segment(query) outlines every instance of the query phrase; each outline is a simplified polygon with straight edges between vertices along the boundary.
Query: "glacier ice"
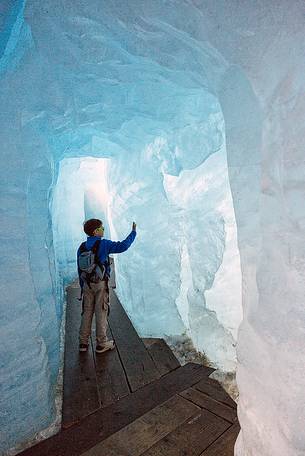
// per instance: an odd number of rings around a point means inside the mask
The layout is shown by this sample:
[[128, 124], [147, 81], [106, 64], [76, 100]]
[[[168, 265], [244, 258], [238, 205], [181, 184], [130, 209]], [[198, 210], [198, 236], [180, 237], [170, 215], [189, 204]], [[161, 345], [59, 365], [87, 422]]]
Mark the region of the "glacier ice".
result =
[[178, 178], [171, 176], [166, 176], [166, 190], [173, 206], [179, 206], [180, 222], [179, 229], [184, 233], [181, 237], [182, 263], [181, 274], [182, 278], [181, 295], [178, 299], [178, 307], [184, 315], [185, 324], [196, 348], [205, 353], [209, 359], [214, 361], [217, 367], [227, 372], [235, 370], [235, 350], [237, 335], [237, 328], [241, 319], [241, 293], [240, 260], [237, 245], [237, 238], [235, 218], [228, 178], [226, 152], [225, 147], [210, 156], [202, 165], [191, 171], [183, 171]]
[[[305, 454], [304, 411], [304, 219], [304, 82], [304, 41], [303, 6], [302, 0], [254, 2], [198, 0], [110, 1], [17, 0], [0, 2], [1, 149], [1, 239], [4, 249], [1, 266], [1, 452], [32, 439], [36, 434], [56, 421], [55, 393], [61, 362], [61, 335], [63, 320], [63, 286], [74, 277], [75, 247], [82, 238], [81, 225], [84, 218], [98, 212], [105, 220], [109, 236], [118, 239], [125, 235], [133, 218], [138, 221], [139, 235], [135, 249], [117, 259], [118, 290], [123, 303], [141, 335], [153, 335], [189, 333], [198, 349], [205, 350], [216, 366], [223, 370], [234, 369], [236, 336], [243, 305], [243, 319], [238, 331], [238, 372], [240, 433], [235, 450], [236, 456], [301, 456]], [[6, 265], [13, 264], [14, 274]]]

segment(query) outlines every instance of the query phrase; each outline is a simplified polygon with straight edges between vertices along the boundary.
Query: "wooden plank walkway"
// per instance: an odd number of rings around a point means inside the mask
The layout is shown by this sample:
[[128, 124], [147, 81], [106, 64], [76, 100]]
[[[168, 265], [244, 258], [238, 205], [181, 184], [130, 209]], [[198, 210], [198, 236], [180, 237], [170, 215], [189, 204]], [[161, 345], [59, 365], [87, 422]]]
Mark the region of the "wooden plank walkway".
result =
[[95, 354], [94, 328], [92, 332], [90, 348], [86, 353], [78, 353], [78, 331], [80, 323], [80, 303], [77, 299], [80, 291], [75, 283], [68, 288], [66, 320], [63, 415], [62, 430], [56, 435], [21, 453], [22, 456], [212, 456], [233, 456], [233, 448], [239, 429], [236, 412], [236, 404], [215, 380], [208, 379], [213, 369], [192, 363], [181, 366], [163, 339], [140, 339], [116, 295], [114, 290], [115, 282], [112, 277], [110, 295], [109, 338], [114, 338], [116, 346], [114, 350], [101, 354]]
[[144, 338], [143, 341], [149, 353], [157, 367], [158, 371], [163, 375], [181, 366], [177, 359], [167, 345], [163, 339], [151, 338]]
[[136, 391], [139, 388], [159, 378], [161, 374], [158, 370], [152, 358], [146, 348], [143, 342], [139, 337], [117, 297], [115, 292], [110, 288], [110, 310], [109, 323], [114, 340], [127, 377], [128, 383], [132, 392]]
[[89, 415], [100, 408], [100, 401], [96, 378], [94, 355], [91, 344], [89, 344], [89, 349], [85, 356], [79, 356], [78, 345], [79, 347], [79, 338], [78, 334], [80, 322], [81, 305], [77, 298], [80, 296], [80, 290], [78, 286], [74, 285], [69, 287], [68, 292], [68, 304], [66, 310], [66, 332], [64, 362], [64, 401], [62, 421], [62, 427], [68, 427], [80, 421], [81, 417]]
[[[130, 394], [130, 390], [122, 364], [117, 350], [114, 350], [106, 352], [102, 355], [95, 353], [95, 344], [91, 343], [95, 361], [96, 379], [100, 402], [100, 407], [103, 408], [113, 403], [117, 400]], [[108, 332], [108, 339], [112, 338], [110, 329]]]
[[141, 416], [185, 389], [192, 386], [210, 374], [212, 370], [198, 364], [188, 363], [129, 395], [102, 409], [102, 408], [88, 416], [77, 424], [61, 431], [60, 433], [46, 440], [23, 452], [21, 456], [80, 456], [84, 452], [126, 426]]

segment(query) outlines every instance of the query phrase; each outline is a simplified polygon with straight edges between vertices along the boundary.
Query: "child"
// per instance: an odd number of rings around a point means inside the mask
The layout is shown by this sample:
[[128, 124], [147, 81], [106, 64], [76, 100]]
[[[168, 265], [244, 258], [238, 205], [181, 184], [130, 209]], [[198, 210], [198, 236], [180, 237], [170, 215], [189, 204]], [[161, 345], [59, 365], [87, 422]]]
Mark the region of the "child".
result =
[[[96, 352], [101, 353], [114, 348], [114, 341], [108, 340], [106, 335], [109, 300], [108, 280], [110, 276], [110, 267], [108, 259], [108, 254], [121, 253], [127, 250], [133, 242], [136, 236], [136, 225], [134, 221], [132, 225], [132, 230], [125, 240], [116, 242], [102, 238], [104, 233], [104, 228], [101, 220], [97, 219], [90, 219], [84, 223], [84, 230], [87, 235], [87, 241], [80, 246], [77, 252], [77, 258], [79, 281], [83, 294], [83, 311], [79, 336], [79, 352], [86, 352], [88, 348], [88, 342], [91, 332], [91, 327], [93, 315], [95, 312], [96, 324]], [[101, 268], [105, 268], [105, 273], [103, 279], [99, 278], [95, 273], [94, 281], [85, 278], [79, 267], [79, 260], [80, 254], [84, 251], [94, 250], [94, 245], [97, 250], [96, 257]]]

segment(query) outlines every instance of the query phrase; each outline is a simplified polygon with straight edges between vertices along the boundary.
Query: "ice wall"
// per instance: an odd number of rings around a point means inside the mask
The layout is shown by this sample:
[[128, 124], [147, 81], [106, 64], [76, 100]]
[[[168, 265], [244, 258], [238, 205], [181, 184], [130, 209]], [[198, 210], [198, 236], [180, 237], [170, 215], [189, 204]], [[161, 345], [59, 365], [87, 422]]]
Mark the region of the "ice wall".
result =
[[176, 302], [185, 324], [196, 348], [203, 352], [223, 371], [235, 371], [235, 351], [237, 336], [237, 329], [241, 319], [241, 294], [240, 259], [237, 247], [237, 236], [235, 219], [229, 182], [225, 147], [212, 155], [200, 166], [194, 170], [182, 172], [179, 177], [165, 175], [165, 189], [172, 205], [179, 208], [179, 215], [174, 222], [180, 234], [181, 268], [181, 279], [180, 294]]
[[[223, 200], [222, 219], [217, 212], [211, 221], [215, 250], [210, 250], [212, 274], [198, 261], [190, 240], [181, 239], [173, 227], [185, 209], [180, 201], [169, 211], [169, 200], [178, 194], [173, 175], [187, 183], [186, 171], [193, 171], [215, 159], [217, 167], [224, 163], [223, 135], [215, 118], [221, 112], [224, 116], [228, 170], [222, 175], [225, 190], [228, 172], [235, 210], [243, 283], [242, 293], [244, 317], [239, 333], [238, 354], [239, 414], [242, 430], [236, 448], [237, 456], [297, 456], [305, 454], [304, 425], [304, 250], [303, 177], [304, 109], [304, 25], [303, 4], [300, 0], [259, 1], [248, 2], [213, 0], [95, 1], [28, 0], [15, 2], [1, 2], [1, 157], [5, 166], [1, 166], [1, 236], [6, 258], [14, 264], [15, 273], [1, 265], [3, 309], [1, 320], [1, 445], [3, 451], [29, 439], [55, 419], [54, 394], [60, 360], [61, 301], [54, 292], [59, 288], [58, 271], [55, 267], [50, 205], [61, 159], [83, 156], [110, 158], [112, 163], [109, 173], [113, 187], [108, 195], [113, 209], [112, 226], [119, 238], [124, 235], [127, 218], [147, 210], [141, 197], [145, 195], [156, 231], [147, 223], [137, 243], [139, 249], [157, 238], [160, 250], [168, 237], [181, 246], [181, 256], [170, 246], [160, 271], [153, 251], [147, 250], [148, 258], [153, 257], [149, 273], [161, 272], [164, 303], [170, 287], [165, 273], [171, 264], [180, 266], [170, 279], [183, 285], [172, 302], [165, 305], [165, 311], [175, 315], [173, 329], [191, 326], [183, 295], [188, 296], [196, 313], [202, 311], [193, 292], [199, 284], [199, 295], [206, 300], [210, 294], [211, 308], [207, 307], [208, 314], [219, 323], [230, 320], [226, 305], [220, 310], [217, 288], [223, 277], [225, 287], [229, 279], [222, 269], [227, 262], [223, 228], [227, 222], [228, 241], [234, 239], [230, 216], [224, 206], [231, 201], [228, 196]], [[131, 313], [141, 310], [140, 294], [133, 296], [123, 260], [118, 266], [122, 277], [121, 293]], [[144, 302], [150, 299], [156, 288], [144, 276], [140, 286], [147, 291]], [[233, 337], [234, 331], [226, 325], [226, 338]], [[137, 325], [146, 331], [146, 322], [138, 318]], [[197, 224], [189, 217], [191, 228], [196, 232]], [[199, 245], [210, 245], [208, 236]]]

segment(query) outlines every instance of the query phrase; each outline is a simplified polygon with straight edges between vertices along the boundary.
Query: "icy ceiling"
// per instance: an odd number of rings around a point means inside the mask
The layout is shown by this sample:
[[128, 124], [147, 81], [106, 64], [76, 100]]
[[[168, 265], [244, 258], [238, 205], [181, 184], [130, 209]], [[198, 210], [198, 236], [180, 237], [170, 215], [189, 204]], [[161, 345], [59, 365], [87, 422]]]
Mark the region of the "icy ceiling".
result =
[[73, 278], [75, 245], [82, 239], [81, 223], [87, 215], [99, 211], [108, 223], [108, 235], [120, 238], [127, 234], [131, 220], [138, 221], [139, 234], [134, 252], [118, 261], [119, 294], [140, 333], [176, 336], [187, 332], [198, 349], [205, 351], [218, 369], [235, 369], [235, 345], [241, 314], [241, 278], [243, 315], [238, 338], [239, 417], [242, 429], [236, 447], [237, 456], [301, 456], [305, 454], [304, 415], [304, 249], [304, 113], [304, 6], [302, 1], [148, 0], [18, 0], [0, 2], [1, 146], [1, 239], [5, 254], [1, 266], [3, 309], [1, 313], [2, 421], [1, 451], [22, 444], [55, 421], [55, 388], [58, 379], [63, 301], [62, 284]]

